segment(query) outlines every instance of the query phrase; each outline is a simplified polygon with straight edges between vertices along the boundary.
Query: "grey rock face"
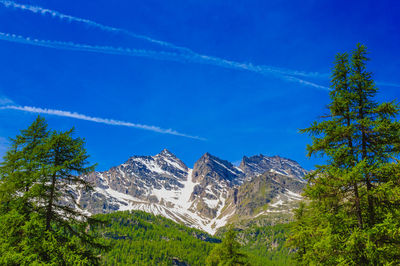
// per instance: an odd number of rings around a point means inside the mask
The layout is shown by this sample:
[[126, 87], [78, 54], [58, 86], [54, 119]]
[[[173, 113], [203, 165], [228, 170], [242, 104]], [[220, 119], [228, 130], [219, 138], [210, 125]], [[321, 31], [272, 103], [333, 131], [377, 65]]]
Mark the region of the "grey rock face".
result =
[[259, 209], [268, 205], [277, 206], [287, 198], [289, 202], [302, 196], [295, 194], [301, 192], [305, 184], [303, 178], [307, 172], [297, 163], [291, 160], [276, 156], [270, 157], [261, 155], [243, 158], [239, 168], [228, 162], [206, 152], [195, 164], [193, 169], [189, 169], [182, 161], [166, 149], [154, 156], [133, 156], [124, 163], [107, 171], [91, 173], [85, 176], [86, 180], [91, 182], [95, 189], [91, 192], [77, 191], [76, 196], [80, 209], [90, 214], [107, 213], [119, 210], [142, 210], [167, 217], [176, 221], [214, 233], [217, 228], [222, 226], [234, 215], [256, 216]]
[[290, 193], [301, 193], [305, 183], [289, 176], [279, 174], [273, 172], [267, 171], [262, 174], [254, 177], [251, 182], [247, 182], [238, 187], [235, 197], [235, 204], [237, 209], [236, 213], [240, 215], [248, 215], [246, 216], [256, 215], [257, 209], [272, 203], [277, 197], [283, 198], [283, 196], [290, 197]]
[[93, 183], [95, 187], [106, 190], [111, 189], [118, 192], [129, 195], [136, 198], [153, 202], [157, 201], [157, 198], [154, 198], [151, 192], [155, 189], [164, 189], [169, 191], [181, 189], [183, 186], [181, 182], [187, 180], [188, 171], [188, 167], [174, 155], [167, 150], [163, 150], [161, 153], [154, 156], [133, 156], [123, 164], [112, 168], [104, 172], [95, 172], [86, 176], [87, 180]]
[[194, 165], [192, 176], [194, 181], [204, 182], [224, 182], [230, 186], [237, 184], [241, 182], [244, 175], [241, 171], [236, 168], [229, 162], [218, 158], [206, 152]]
[[193, 201], [197, 211], [202, 215], [208, 218], [215, 218], [219, 215], [218, 211], [222, 209], [231, 189], [235, 186], [243, 182], [244, 177], [244, 173], [235, 167], [229, 162], [218, 158], [206, 152], [195, 164], [192, 173], [192, 180], [197, 183], [190, 198]]
[[301, 181], [308, 172], [304, 169], [295, 161], [277, 156], [270, 157], [262, 155], [254, 155], [256, 156], [248, 157], [244, 156], [240, 165], [239, 168], [243, 170], [247, 175], [252, 176], [256, 176], [264, 173], [267, 171], [275, 172], [279, 174], [285, 175], [297, 178]]

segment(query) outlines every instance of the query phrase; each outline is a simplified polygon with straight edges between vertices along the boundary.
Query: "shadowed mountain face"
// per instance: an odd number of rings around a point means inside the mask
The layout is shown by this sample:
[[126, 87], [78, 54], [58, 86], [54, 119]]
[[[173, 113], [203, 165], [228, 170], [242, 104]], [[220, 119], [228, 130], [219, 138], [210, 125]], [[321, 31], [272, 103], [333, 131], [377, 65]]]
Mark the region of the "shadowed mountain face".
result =
[[302, 180], [307, 173], [307, 171], [301, 167], [298, 163], [292, 160], [284, 158], [277, 156], [269, 157], [262, 155], [255, 155], [257, 156], [248, 157], [244, 156], [242, 161], [239, 167], [247, 174], [245, 175], [256, 176], [262, 174], [269, 171], [288, 176]]
[[192, 176], [194, 181], [219, 182], [224, 182], [230, 185], [241, 183], [243, 180], [244, 175], [242, 170], [233, 166], [230, 162], [220, 159], [206, 152], [194, 165]]
[[248, 219], [267, 216], [273, 213], [282, 213], [289, 214], [292, 206], [301, 199], [300, 193], [305, 185], [303, 178], [307, 172], [297, 162], [277, 156], [271, 157], [260, 155], [249, 157], [244, 157], [239, 167], [233, 166], [230, 162], [223, 160], [208, 153], [204, 154], [195, 164], [193, 169], [188, 168], [184, 163], [168, 150], [164, 150], [155, 156], [133, 156], [124, 163], [103, 172], [94, 172], [84, 177], [94, 185], [94, 191], [89, 193], [81, 190], [75, 190], [77, 203], [76, 207], [89, 214], [107, 213], [119, 210], [141, 210], [166, 217], [178, 222], [207, 231], [212, 234], [220, 227], [229, 222], [244, 218]]

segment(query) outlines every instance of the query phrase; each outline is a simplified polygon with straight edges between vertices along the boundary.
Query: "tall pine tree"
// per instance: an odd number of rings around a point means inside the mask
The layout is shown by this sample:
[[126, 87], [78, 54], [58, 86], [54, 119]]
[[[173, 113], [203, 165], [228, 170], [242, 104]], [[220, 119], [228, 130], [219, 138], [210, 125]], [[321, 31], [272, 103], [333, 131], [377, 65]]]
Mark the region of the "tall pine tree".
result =
[[378, 265], [388, 263], [400, 264], [400, 168], [398, 159], [400, 151], [400, 123], [395, 119], [400, 112], [399, 105], [394, 102], [378, 104], [375, 99], [377, 92], [371, 73], [367, 71], [366, 64], [368, 60], [365, 46], [359, 44], [350, 57], [346, 54], [337, 55], [332, 77], [331, 103], [328, 107], [329, 113], [324, 120], [313, 123], [311, 127], [301, 131], [312, 136], [312, 144], [307, 147], [308, 155], [318, 154], [326, 158], [327, 163], [317, 167], [316, 171], [308, 176], [309, 182], [304, 194], [309, 200], [308, 206], [301, 206], [296, 213], [296, 220], [290, 243], [297, 250], [296, 255], [299, 263], [306, 264]]
[[43, 118], [38, 117], [27, 129], [21, 130], [21, 134], [12, 139], [10, 149], [8, 150], [0, 167], [0, 264], [21, 264], [28, 256], [22, 252], [22, 239], [26, 237], [26, 231], [24, 227], [29, 220], [34, 211], [35, 203], [35, 199], [37, 199], [36, 189], [39, 176], [38, 173], [40, 160], [37, 155], [38, 148], [44, 144], [49, 134], [46, 123]]
[[0, 168], [0, 189], [1, 193], [0, 204], [0, 264], [14, 265], [38, 263], [43, 264], [69, 265], [80, 264], [97, 264], [99, 261], [92, 250], [104, 247], [85, 231], [95, 221], [76, 210], [77, 203], [74, 194], [77, 189], [91, 189], [90, 185], [80, 176], [93, 170], [93, 166], [86, 167], [88, 156], [83, 146], [84, 142], [81, 138], [72, 138], [73, 130], [62, 132], [48, 132], [46, 121], [42, 118], [38, 117], [32, 125], [11, 141], [11, 147], [4, 158]]

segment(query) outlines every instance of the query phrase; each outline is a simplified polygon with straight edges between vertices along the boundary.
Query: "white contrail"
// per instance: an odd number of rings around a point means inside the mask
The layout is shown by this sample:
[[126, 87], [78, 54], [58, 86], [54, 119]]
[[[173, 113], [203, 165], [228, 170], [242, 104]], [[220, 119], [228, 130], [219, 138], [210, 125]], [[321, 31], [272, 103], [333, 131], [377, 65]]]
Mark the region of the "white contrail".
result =
[[46, 40], [41, 40], [29, 37], [24, 37], [19, 35], [4, 33], [0, 32], [0, 40], [3, 40], [20, 43], [38, 46], [58, 49], [91, 52], [132, 56], [139, 57], [146, 57], [159, 60], [165, 60], [181, 62], [185, 63], [189, 62], [212, 65], [232, 69], [245, 70], [268, 76], [274, 76], [290, 82], [294, 82], [320, 89], [329, 90], [329, 88], [315, 83], [303, 80], [299, 78], [284, 74], [280, 72], [249, 64], [226, 60], [214, 57], [194, 54], [187, 54], [170, 52], [124, 48], [118, 48], [110, 46], [95, 46], [84, 44], [79, 44], [71, 42], [65, 42]]
[[187, 61], [189, 60], [189, 57], [185, 60], [187, 56], [171, 52], [155, 51], [151, 50], [135, 49], [107, 46], [96, 46], [84, 44], [80, 44], [71, 42], [67, 42], [47, 40], [42, 40], [34, 38], [0, 32], [0, 40], [4, 40], [13, 42], [32, 45], [44, 47], [51, 48], [66, 50], [81, 51], [101, 53], [110, 54], [125, 55], [143, 57], [149, 57], [155, 59], [164, 60]]
[[[246, 66], [253, 66], [250, 64], [243, 64], [227, 60], [221, 58], [204, 55], [195, 52], [189, 48], [176, 45], [168, 42], [157, 40], [147, 36], [137, 34], [127, 30], [109, 26], [86, 19], [64, 14], [60, 12], [53, 10], [40, 7], [23, 4], [19, 4], [15, 2], [6, 0], [0, 0], [0, 4], [2, 4], [8, 8], [13, 8], [28, 11], [45, 16], [47, 15], [71, 22], [77, 22], [100, 29], [105, 31], [125, 34], [129, 36], [151, 42], [156, 44], [174, 49], [182, 53], [190, 55], [196, 59], [201, 58], [206, 61], [210, 60], [209, 64], [219, 65], [223, 65], [227, 62], [233, 63], [237, 65], [243, 65], [246, 67], [234, 67], [238, 69], [247, 69]], [[269, 72], [273, 74], [305, 77], [318, 78], [324, 77], [327, 75], [316, 72], [307, 72], [270, 66], [262, 65], [260, 66], [254, 66], [264, 72]], [[299, 82], [308, 85], [309, 82]], [[295, 78], [291, 81], [297, 80]]]
[[155, 132], [159, 133], [172, 135], [184, 137], [193, 139], [202, 140], [206, 139], [196, 136], [189, 135], [187, 134], [181, 133], [172, 129], [164, 129], [157, 126], [146, 125], [128, 122], [111, 119], [101, 118], [97, 117], [93, 117], [78, 113], [74, 112], [65, 111], [52, 109], [41, 108], [28, 106], [23, 106], [9, 105], [0, 107], [0, 111], [5, 109], [23, 111], [32, 113], [53, 115], [57, 116], [66, 117], [82, 120], [105, 124], [109, 125], [118, 126], [122, 126], [141, 129]]
[[69, 22], [75, 22], [80, 23], [106, 31], [125, 34], [132, 37], [143, 40], [163, 46], [178, 50], [183, 52], [192, 53], [192, 51], [186, 47], [182, 47], [166, 42], [154, 39], [150, 37], [134, 33], [127, 30], [105, 25], [86, 19], [64, 14], [60, 12], [54, 10], [43, 8], [38, 6], [34, 6], [25, 4], [21, 4], [11, 1], [4, 0], [0, 0], [0, 4], [2, 4], [8, 8], [13, 8], [28, 11], [45, 16], [49, 15], [52, 17], [58, 18], [62, 20], [66, 20]]

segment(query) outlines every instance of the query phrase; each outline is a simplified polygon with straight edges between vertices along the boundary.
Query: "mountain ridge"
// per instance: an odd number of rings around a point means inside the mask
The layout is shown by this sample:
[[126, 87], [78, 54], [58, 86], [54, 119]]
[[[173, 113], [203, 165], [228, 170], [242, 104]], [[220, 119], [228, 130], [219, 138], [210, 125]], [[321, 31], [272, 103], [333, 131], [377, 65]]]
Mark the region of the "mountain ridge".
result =
[[186, 225], [200, 229], [212, 234], [227, 223], [245, 217], [249, 219], [262, 216], [268, 216], [270, 212], [289, 212], [291, 208], [282, 208], [287, 203], [291, 206], [293, 201], [298, 202], [301, 198], [300, 193], [305, 184], [303, 178], [307, 172], [295, 161], [277, 156], [271, 157], [260, 155], [248, 157], [244, 156], [239, 167], [235, 166], [230, 162], [219, 158], [207, 152], [198, 159], [192, 168], [187, 167], [183, 162], [169, 150], [165, 149], [153, 156], [132, 156], [124, 163], [101, 172], [93, 172], [83, 177], [93, 184], [94, 191], [88, 192], [81, 190], [76, 191], [76, 208], [88, 214], [108, 213], [116, 211], [133, 210], [140, 210], [160, 215]]

